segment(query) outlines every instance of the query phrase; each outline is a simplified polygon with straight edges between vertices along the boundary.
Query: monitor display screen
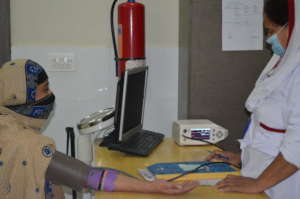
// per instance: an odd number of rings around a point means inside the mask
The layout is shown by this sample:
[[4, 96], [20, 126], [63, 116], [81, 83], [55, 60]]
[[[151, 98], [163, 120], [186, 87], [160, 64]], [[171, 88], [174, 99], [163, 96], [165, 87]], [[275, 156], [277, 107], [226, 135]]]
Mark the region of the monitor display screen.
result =
[[123, 141], [125, 140], [142, 128], [142, 124], [144, 107], [144, 102], [146, 86], [147, 72], [147, 67], [139, 67], [132, 69], [126, 71], [122, 80], [120, 84], [123, 84], [122, 89], [119, 88], [119, 104], [115, 107], [119, 110], [117, 110], [117, 117], [119, 114], [119, 119], [117, 118], [118, 124], [119, 136], [119, 141]]

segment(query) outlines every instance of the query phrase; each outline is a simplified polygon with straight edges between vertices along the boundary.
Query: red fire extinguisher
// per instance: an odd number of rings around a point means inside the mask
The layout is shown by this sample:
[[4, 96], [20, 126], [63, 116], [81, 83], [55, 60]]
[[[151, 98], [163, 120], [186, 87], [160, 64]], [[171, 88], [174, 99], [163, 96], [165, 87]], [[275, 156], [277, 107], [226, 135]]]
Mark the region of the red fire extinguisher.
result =
[[[145, 7], [143, 4], [139, 3], [134, 0], [128, 0], [127, 2], [123, 3], [118, 6], [118, 50], [115, 49], [116, 58], [117, 68], [117, 75], [120, 77], [126, 68], [126, 62], [130, 60], [145, 60]], [[116, 44], [113, 45], [116, 49]]]

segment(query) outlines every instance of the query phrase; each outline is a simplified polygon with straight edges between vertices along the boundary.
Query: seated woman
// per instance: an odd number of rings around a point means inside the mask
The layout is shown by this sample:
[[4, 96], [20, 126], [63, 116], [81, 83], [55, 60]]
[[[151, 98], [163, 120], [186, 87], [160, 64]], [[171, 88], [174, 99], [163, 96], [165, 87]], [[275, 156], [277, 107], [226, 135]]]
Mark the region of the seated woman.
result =
[[0, 69], [0, 194], [2, 199], [17, 199], [21, 198], [28, 199], [54, 199], [63, 198], [64, 196], [58, 185], [64, 185], [76, 190], [87, 189], [109, 191], [118, 191], [152, 193], [175, 194], [181, 194], [190, 191], [196, 187], [198, 183], [192, 182], [186, 182], [182, 184], [177, 184], [159, 180], [152, 182], [145, 182], [129, 177], [108, 169], [93, 168], [78, 160], [69, 157], [62, 153], [55, 150], [55, 145], [52, 139], [42, 135], [40, 131], [53, 109], [55, 97], [49, 87], [48, 77], [44, 69], [38, 64], [30, 60], [16, 60], [4, 64]]

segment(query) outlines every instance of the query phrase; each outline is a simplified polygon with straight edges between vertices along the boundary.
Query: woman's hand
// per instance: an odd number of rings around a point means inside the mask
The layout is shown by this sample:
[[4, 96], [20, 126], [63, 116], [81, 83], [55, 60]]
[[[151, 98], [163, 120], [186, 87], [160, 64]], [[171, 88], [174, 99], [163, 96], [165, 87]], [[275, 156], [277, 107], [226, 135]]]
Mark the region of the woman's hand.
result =
[[208, 161], [216, 160], [220, 161], [227, 162], [236, 166], [237, 166], [238, 168], [241, 163], [241, 158], [240, 154], [235, 153], [231, 152], [215, 150], [205, 159]]
[[260, 193], [276, 185], [289, 177], [298, 171], [299, 171], [298, 167], [286, 161], [283, 155], [279, 153], [272, 163], [267, 167], [257, 179], [247, 177], [230, 175], [223, 180], [219, 182], [216, 186], [218, 190], [226, 192], [231, 192], [254, 193]]
[[157, 180], [153, 182], [152, 181], [150, 186], [152, 186], [153, 190], [154, 193], [171, 194], [182, 194], [188, 192], [192, 190], [199, 185], [197, 182], [189, 181], [187, 181], [181, 184], [175, 183], [170, 182], [162, 180]]
[[233, 192], [250, 193], [255, 194], [260, 193], [264, 191], [261, 186], [260, 187], [257, 179], [240, 176], [228, 175], [226, 178], [219, 182], [218, 182], [216, 186], [219, 191], [226, 192]]

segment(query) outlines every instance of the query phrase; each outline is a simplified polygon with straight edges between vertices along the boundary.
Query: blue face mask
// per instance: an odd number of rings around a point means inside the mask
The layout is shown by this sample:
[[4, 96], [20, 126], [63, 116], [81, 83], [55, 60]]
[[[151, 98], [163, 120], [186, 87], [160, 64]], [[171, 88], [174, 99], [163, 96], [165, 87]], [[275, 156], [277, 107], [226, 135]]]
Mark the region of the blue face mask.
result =
[[273, 53], [279, 55], [281, 57], [283, 57], [285, 53], [286, 50], [283, 47], [280, 42], [278, 38], [277, 34], [274, 34], [274, 35], [267, 39], [266, 42], [272, 46], [272, 49]]
[[278, 38], [278, 34], [285, 28], [287, 24], [285, 25], [276, 33], [267, 39], [266, 42], [272, 46], [272, 49], [273, 53], [279, 55], [281, 57], [285, 56], [284, 55], [286, 50], [282, 45]]

